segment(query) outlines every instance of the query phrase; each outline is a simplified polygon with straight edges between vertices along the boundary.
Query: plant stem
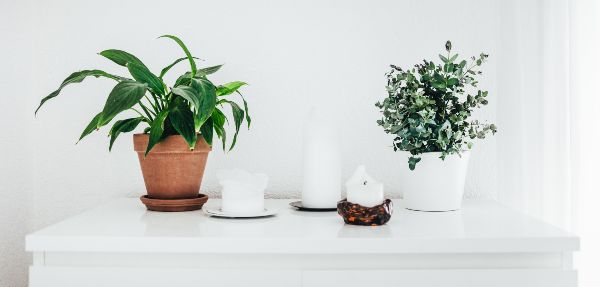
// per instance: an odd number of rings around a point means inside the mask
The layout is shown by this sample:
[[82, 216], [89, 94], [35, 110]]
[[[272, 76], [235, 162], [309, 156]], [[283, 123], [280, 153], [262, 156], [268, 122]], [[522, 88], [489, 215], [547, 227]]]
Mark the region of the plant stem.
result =
[[132, 107], [133, 108], [129, 108], [134, 111], [138, 114], [143, 118], [147, 120], [151, 121], [150, 119], [145, 116], [140, 112], [136, 109]]
[[470, 70], [471, 72], [471, 69], [475, 67], [476, 63], [476, 61], [473, 61], [473, 62], [469, 68], [468, 66], [468, 69], [462, 74], [461, 78], [465, 76]]
[[158, 95], [157, 98], [157, 103], [158, 103], [161, 110], [165, 109], [164, 108], [163, 96], [162, 95]]
[[158, 99], [157, 95], [153, 93], [150, 94], [152, 95], [156, 108], [157, 106], [159, 110], [156, 110], [157, 113], [164, 108], [160, 103], [160, 101]]
[[170, 91], [169, 93], [165, 95], [165, 101], [168, 103], [170, 101], [172, 94]]
[[[146, 106], [145, 107], [141, 101], [138, 103], [142, 109], [146, 114], [150, 120], [151, 121], [153, 121], [153, 116], [152, 118], [151, 113]], [[155, 114], [154, 114], [155, 116], [157, 115]]]
[[148, 95], [144, 95], [144, 97], [148, 102], [151, 106], [153, 108], [154, 112], [157, 112], [158, 111], [158, 107], [146, 96]]

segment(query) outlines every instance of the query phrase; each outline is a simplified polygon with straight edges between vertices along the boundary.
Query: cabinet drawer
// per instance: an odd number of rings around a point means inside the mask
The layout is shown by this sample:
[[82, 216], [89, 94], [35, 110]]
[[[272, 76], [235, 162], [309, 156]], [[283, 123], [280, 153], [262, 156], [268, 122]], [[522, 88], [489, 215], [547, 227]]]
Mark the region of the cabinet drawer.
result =
[[335, 286], [354, 287], [377, 286], [437, 287], [508, 287], [577, 287], [577, 271], [542, 269], [523, 269], [519, 270], [505, 269], [475, 269], [469, 270], [461, 269], [459, 270], [367, 270], [363, 271], [351, 270], [342, 270], [304, 271], [302, 277], [303, 287], [328, 287]]
[[121, 287], [126, 286], [163, 287], [167, 286], [180, 287], [196, 287], [200, 286], [221, 287], [241, 286], [252, 287], [279, 287], [284, 286], [301, 287], [301, 271], [287, 270], [278, 270], [274, 272], [269, 270], [243, 269], [206, 269], [184, 268], [130, 268], [94, 267], [30, 267], [30, 287]]

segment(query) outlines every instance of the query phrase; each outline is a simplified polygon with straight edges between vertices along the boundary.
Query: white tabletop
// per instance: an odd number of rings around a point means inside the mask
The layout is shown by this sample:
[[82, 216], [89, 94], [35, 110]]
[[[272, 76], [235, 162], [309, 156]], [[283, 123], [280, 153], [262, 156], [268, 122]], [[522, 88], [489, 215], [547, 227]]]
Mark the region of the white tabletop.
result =
[[[230, 219], [209, 217], [201, 211], [169, 213], [147, 211], [138, 199], [128, 198], [117, 200], [43, 229], [27, 236], [26, 247], [28, 251], [63, 252], [145, 252], [194, 253], [278, 253], [329, 254], [342, 253], [463, 253], [528, 252], [568, 252], [578, 250], [579, 246], [578, 238], [557, 228], [491, 201], [466, 200], [461, 211], [437, 213], [409, 211], [401, 208], [401, 200], [396, 199], [394, 213], [390, 221], [385, 226], [371, 227], [345, 225], [337, 212], [302, 212], [289, 207], [288, 203], [295, 200], [266, 200], [267, 207], [279, 208], [279, 213], [273, 217], [253, 219]], [[219, 207], [220, 201], [211, 199], [204, 207]]]

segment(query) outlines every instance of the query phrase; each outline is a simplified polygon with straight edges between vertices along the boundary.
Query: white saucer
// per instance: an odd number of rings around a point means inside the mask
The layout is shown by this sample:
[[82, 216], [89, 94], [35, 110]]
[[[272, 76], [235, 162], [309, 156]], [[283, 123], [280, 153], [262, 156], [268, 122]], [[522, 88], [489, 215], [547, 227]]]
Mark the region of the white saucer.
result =
[[203, 208], [204, 213], [210, 216], [229, 218], [255, 218], [271, 216], [278, 214], [278, 209], [272, 208], [266, 208], [262, 211], [250, 213], [237, 213], [225, 212], [218, 208]]

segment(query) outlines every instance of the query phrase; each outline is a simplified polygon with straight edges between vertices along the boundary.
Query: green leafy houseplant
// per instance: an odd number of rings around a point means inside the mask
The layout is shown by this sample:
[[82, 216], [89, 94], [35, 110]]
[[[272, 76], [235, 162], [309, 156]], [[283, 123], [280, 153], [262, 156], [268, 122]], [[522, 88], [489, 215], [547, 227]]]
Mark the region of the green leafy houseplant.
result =
[[472, 139], [483, 139], [489, 133], [495, 134], [498, 128], [493, 124], [487, 124], [471, 119], [473, 110], [488, 104], [488, 91], [477, 89], [477, 77], [482, 74], [480, 67], [488, 58], [487, 54], [482, 53], [477, 57], [471, 57], [470, 64], [465, 60], [457, 60], [459, 54], [451, 54], [452, 42], [446, 41], [446, 56], [440, 54], [441, 64], [426, 60], [407, 70], [391, 65], [392, 70], [386, 74], [388, 97], [381, 102], [375, 103], [384, 116], [376, 122], [388, 133], [395, 135], [393, 142], [394, 151], [400, 150], [410, 152], [409, 167], [412, 171], [420, 160], [419, 154], [430, 152], [441, 152], [441, 160], [452, 153], [460, 156], [461, 152], [472, 147]]
[[[158, 38], [168, 38], [174, 40], [182, 49], [186, 56], [176, 60], [161, 70], [158, 76], [150, 71], [147, 66], [135, 56], [124, 51], [112, 49], [98, 53], [119, 65], [127, 68], [132, 78], [118, 76], [99, 70], [85, 70], [73, 73], [65, 79], [58, 89], [42, 99], [36, 114], [45, 102], [58, 96], [64, 87], [70, 84], [79, 83], [88, 77], [105, 77], [116, 81], [117, 83], [110, 93], [102, 110], [94, 117], [81, 134], [79, 140], [108, 124], [118, 115], [126, 111], [133, 111], [138, 116], [115, 121], [109, 133], [110, 140], [109, 151], [118, 136], [122, 133], [131, 132], [142, 122], [149, 126], [143, 131], [149, 134], [149, 142], [145, 153], [148, 154], [155, 145], [167, 136], [174, 135], [181, 135], [192, 150], [200, 135], [211, 146], [214, 133], [222, 140], [224, 151], [226, 147], [226, 134], [224, 126], [228, 121], [222, 109], [224, 105], [230, 105], [235, 125], [235, 132], [229, 150], [235, 146], [239, 130], [245, 118], [249, 128], [251, 120], [248, 114], [248, 104], [238, 89], [247, 83], [236, 81], [217, 86], [206, 77], [220, 70], [221, 65], [197, 69], [195, 59], [183, 42], [177, 36], [165, 35]], [[188, 60], [191, 69], [178, 77], [173, 86], [169, 88], [162, 79], [176, 64]], [[237, 92], [243, 100], [243, 108], [226, 96]]]

